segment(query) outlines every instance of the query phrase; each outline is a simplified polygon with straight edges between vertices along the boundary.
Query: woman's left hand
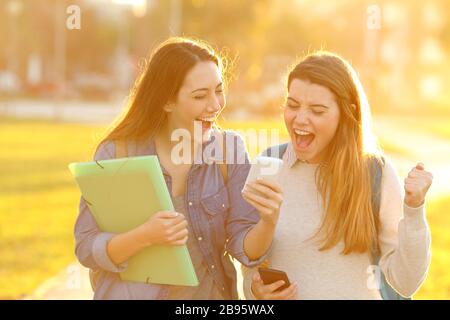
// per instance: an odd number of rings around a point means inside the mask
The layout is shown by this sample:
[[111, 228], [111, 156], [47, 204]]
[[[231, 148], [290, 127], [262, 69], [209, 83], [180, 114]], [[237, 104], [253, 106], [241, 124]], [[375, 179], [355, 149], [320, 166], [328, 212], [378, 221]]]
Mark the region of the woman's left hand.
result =
[[249, 203], [257, 209], [262, 220], [274, 226], [276, 225], [278, 219], [280, 207], [282, 203], [283, 199], [281, 187], [278, 183], [266, 180], [267, 179], [258, 179], [258, 180], [247, 183], [242, 192], [243, 198]]
[[430, 172], [425, 171], [423, 163], [418, 163], [415, 168], [414, 168], [409, 172], [408, 176], [405, 180], [405, 198], [404, 202], [408, 207], [415, 208], [419, 207], [423, 204], [425, 200], [425, 196], [432, 183], [433, 177]]

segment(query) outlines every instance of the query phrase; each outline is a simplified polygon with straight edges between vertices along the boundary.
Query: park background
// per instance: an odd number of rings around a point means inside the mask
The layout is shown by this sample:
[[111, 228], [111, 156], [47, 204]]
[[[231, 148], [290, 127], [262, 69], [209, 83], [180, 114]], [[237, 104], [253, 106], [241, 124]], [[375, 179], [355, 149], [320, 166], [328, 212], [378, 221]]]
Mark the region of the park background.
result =
[[[372, 107], [375, 130], [385, 151], [403, 178], [416, 162], [423, 161], [435, 177], [427, 204], [427, 214], [432, 233], [432, 263], [427, 279], [416, 295], [415, 299], [450, 299], [450, 133], [450, 2], [443, 0], [418, 1], [372, 0], [313, 1], [309, 0], [72, 0], [0, 0], [0, 299], [88, 299], [92, 297], [86, 271], [75, 262], [73, 230], [78, 208], [79, 192], [67, 168], [70, 162], [89, 161], [102, 134], [126, 103], [126, 99], [144, 59], [157, 44], [171, 36], [187, 36], [207, 40], [229, 58], [231, 75], [227, 93], [227, 106], [220, 121], [222, 127], [238, 129], [280, 129], [282, 140], [287, 138], [281, 116], [287, 69], [300, 55], [319, 49], [334, 51], [349, 60], [358, 72]], [[251, 157], [261, 150], [251, 149]]]

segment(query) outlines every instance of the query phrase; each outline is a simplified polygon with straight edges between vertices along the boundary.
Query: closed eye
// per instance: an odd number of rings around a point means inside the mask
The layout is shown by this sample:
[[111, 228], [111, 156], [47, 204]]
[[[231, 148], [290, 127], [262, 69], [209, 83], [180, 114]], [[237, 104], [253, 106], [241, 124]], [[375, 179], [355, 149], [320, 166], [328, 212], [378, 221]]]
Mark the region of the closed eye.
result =
[[289, 103], [287, 103], [286, 106], [291, 109], [297, 109], [301, 106], [293, 104]]
[[318, 115], [320, 115], [324, 113], [326, 111], [320, 110], [316, 110], [314, 109], [312, 110], [313, 114]]

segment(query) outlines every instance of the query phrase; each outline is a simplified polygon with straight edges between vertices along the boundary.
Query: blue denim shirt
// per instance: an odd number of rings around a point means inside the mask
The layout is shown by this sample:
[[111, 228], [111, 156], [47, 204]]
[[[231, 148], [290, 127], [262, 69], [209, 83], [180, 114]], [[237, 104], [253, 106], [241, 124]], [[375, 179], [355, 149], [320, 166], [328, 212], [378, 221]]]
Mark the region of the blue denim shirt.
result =
[[[259, 220], [259, 212], [242, 198], [241, 194], [250, 166], [244, 143], [241, 137], [234, 132], [226, 131], [227, 141], [234, 140], [234, 146], [231, 150], [227, 145], [227, 171], [228, 181], [226, 185], [219, 167], [215, 162], [207, 163], [193, 164], [188, 175], [185, 195], [188, 213], [191, 217], [193, 234], [189, 234], [199, 242], [200, 249], [217, 286], [221, 289], [225, 299], [237, 299], [236, 271], [230, 257], [230, 255], [246, 266], [251, 267], [258, 265], [264, 260], [265, 255], [254, 261], [250, 261], [244, 251], [244, 239], [247, 233]], [[97, 281], [94, 299], [163, 299], [167, 298], [169, 286], [122, 281], [118, 274], [127, 269], [127, 261], [118, 266], [112, 262], [107, 253], [107, 243], [115, 234], [103, 232], [99, 229], [88, 207], [81, 197], [79, 211], [74, 231], [76, 244], [75, 253], [81, 264], [88, 268], [100, 270], [100, 275]], [[151, 140], [146, 143], [140, 144], [127, 144], [129, 156], [156, 155], [155, 141]], [[95, 161], [115, 158], [115, 144], [107, 141], [99, 147], [94, 157]], [[166, 170], [162, 168], [164, 176], [169, 192], [171, 192], [171, 178]], [[230, 153], [235, 162], [230, 163]]]

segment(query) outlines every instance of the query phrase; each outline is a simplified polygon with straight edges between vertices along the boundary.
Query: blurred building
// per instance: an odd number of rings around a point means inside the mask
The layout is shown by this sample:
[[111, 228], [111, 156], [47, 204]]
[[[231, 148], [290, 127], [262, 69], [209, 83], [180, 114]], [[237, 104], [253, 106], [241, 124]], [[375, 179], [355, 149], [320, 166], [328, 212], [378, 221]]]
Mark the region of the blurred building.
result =
[[449, 90], [444, 89], [449, 80], [448, 45], [443, 37], [446, 27], [448, 32], [448, 18], [445, 13], [446, 7], [444, 1], [428, 1], [424, 3], [415, 2], [385, 1], [381, 3], [381, 28], [377, 30], [367, 30], [365, 38], [365, 55], [362, 66], [365, 78], [368, 83], [371, 99], [379, 110], [393, 112], [404, 112], [410, 110], [414, 112], [429, 112], [433, 110], [445, 108], [448, 100], [450, 102]]
[[[336, 52], [350, 60], [360, 74], [374, 110], [386, 112], [403, 112], [410, 108], [416, 111], [443, 110], [450, 100], [448, 52], [450, 48], [450, 24], [446, 12], [450, 12], [450, 3], [445, 0], [418, 1], [380, 0], [375, 3], [369, 0], [315, 1], [291, 0], [231, 0], [225, 1], [195, 0], [4, 0], [0, 2], [0, 38], [3, 44], [0, 48], [0, 98], [27, 96], [41, 98], [56, 96], [77, 99], [107, 99], [125, 96], [139, 72], [143, 60], [157, 44], [172, 35], [183, 35], [208, 40], [221, 51], [224, 47], [233, 65], [233, 78], [229, 93], [229, 111], [244, 109], [263, 114], [277, 113], [285, 92], [285, 76], [294, 59], [312, 50], [324, 49]], [[65, 27], [68, 5], [78, 5], [81, 11], [81, 30], [70, 30]]]

